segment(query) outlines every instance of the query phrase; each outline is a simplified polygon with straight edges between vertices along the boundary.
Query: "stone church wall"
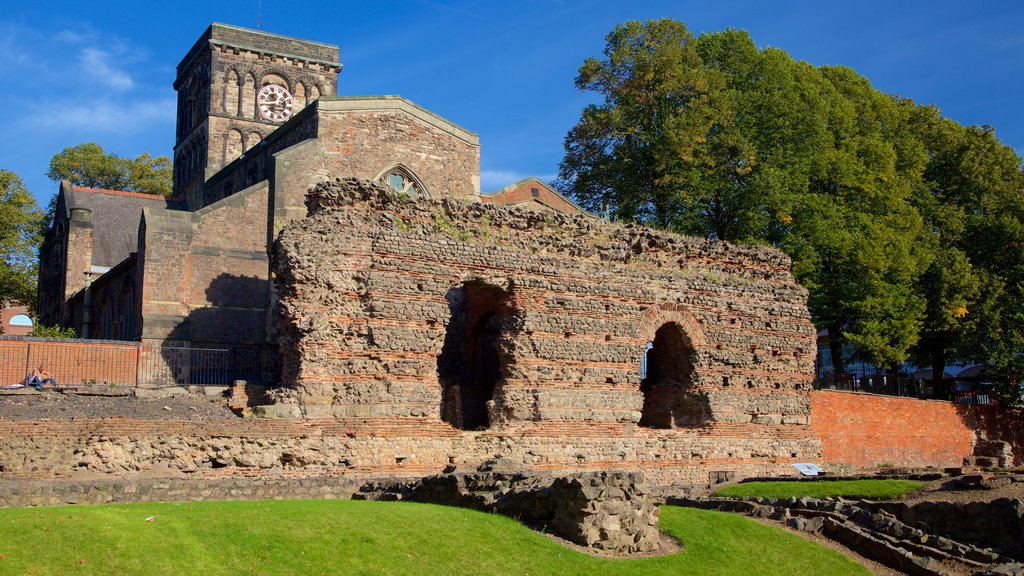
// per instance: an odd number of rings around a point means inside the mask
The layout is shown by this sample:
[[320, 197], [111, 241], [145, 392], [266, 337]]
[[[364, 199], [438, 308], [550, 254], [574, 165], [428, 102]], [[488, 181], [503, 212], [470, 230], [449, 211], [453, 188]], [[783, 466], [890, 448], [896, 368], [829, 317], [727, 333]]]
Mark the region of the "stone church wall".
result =
[[155, 340], [188, 341], [195, 343], [261, 343], [265, 340], [269, 297], [268, 260], [266, 248], [268, 191], [266, 184], [255, 186], [196, 212], [187, 212], [147, 209], [145, 213], [144, 244], [142, 310], [145, 341]]

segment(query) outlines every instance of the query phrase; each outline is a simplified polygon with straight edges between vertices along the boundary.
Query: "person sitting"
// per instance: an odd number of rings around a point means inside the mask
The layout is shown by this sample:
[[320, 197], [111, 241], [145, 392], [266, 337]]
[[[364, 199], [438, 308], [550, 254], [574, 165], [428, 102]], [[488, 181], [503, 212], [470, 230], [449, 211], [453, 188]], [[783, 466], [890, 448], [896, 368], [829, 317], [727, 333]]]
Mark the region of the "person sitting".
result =
[[29, 377], [28, 384], [38, 389], [43, 389], [47, 383], [54, 388], [58, 385], [57, 384], [53, 376], [46, 370], [44, 366], [41, 365], [34, 370]]

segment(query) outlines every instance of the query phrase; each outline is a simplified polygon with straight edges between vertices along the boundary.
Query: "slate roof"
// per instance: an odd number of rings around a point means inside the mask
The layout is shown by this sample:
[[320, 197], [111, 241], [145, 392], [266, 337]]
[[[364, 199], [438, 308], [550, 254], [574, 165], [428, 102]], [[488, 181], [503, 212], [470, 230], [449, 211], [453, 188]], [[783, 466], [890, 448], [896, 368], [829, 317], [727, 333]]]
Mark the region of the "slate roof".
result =
[[69, 192], [65, 192], [65, 205], [69, 214], [71, 208], [85, 207], [91, 210], [93, 230], [92, 266], [113, 267], [137, 250], [138, 230], [143, 207], [155, 207], [173, 209], [182, 209], [179, 203], [162, 196], [123, 191], [72, 186]]

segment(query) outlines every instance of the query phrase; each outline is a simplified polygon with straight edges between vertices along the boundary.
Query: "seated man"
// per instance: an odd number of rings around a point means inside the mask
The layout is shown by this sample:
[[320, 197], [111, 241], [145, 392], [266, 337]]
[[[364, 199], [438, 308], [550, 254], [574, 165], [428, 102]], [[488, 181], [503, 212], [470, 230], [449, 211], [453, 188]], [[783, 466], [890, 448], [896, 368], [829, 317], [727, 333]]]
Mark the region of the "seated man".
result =
[[57, 383], [51, 374], [47, 371], [43, 365], [41, 365], [31, 373], [28, 379], [28, 384], [38, 389], [43, 389], [45, 384], [48, 384], [52, 387], [56, 387]]

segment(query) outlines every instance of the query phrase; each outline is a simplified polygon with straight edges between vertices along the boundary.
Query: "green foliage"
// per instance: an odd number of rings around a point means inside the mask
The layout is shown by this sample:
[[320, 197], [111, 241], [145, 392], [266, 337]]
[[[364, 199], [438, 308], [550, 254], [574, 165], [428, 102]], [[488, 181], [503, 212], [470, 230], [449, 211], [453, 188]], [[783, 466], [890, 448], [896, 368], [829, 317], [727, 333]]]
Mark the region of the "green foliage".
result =
[[579, 123], [567, 134], [557, 187], [588, 209], [610, 212], [612, 217], [720, 240], [763, 243], [782, 248], [792, 259], [794, 277], [810, 290], [809, 307], [818, 329], [827, 329], [835, 360], [843, 343], [853, 344], [859, 358], [880, 366], [896, 366], [912, 356], [918, 362], [941, 365], [949, 360], [984, 361], [999, 367], [1007, 384], [1024, 371], [1024, 228], [1021, 162], [1012, 149], [999, 143], [990, 128], [965, 128], [941, 116], [937, 110], [878, 92], [865, 78], [845, 67], [814, 67], [777, 49], [758, 49], [745, 31], [729, 30], [693, 37], [679, 21], [657, 20], [621, 24], [608, 35], [602, 59], [588, 58], [579, 70], [576, 86], [604, 98], [583, 110]]
[[13, 172], [0, 169], [0, 302], [9, 301], [19, 302], [26, 305], [31, 305], [35, 302], [37, 270], [38, 265], [37, 248], [42, 238], [42, 222], [43, 216], [34, 198], [29, 192], [20, 178]]
[[803, 497], [820, 498], [835, 497], [891, 500], [921, 489], [923, 484], [909, 480], [871, 479], [859, 480], [784, 481], [746, 482], [730, 486], [714, 492], [716, 496], [743, 498], [757, 497], [780, 498]]
[[867, 570], [836, 552], [784, 531], [736, 515], [666, 506], [661, 508], [660, 527], [684, 542], [686, 548], [673, 555], [630, 560], [594, 558], [559, 544], [509, 518], [469, 510], [403, 502], [327, 501], [235, 501], [20, 508], [0, 510], [0, 523], [13, 527], [0, 544], [0, 571], [12, 574], [207, 574], [211, 576], [243, 574], [378, 574], [401, 575], [435, 574], [584, 575], [751, 575], [869, 575]]
[[170, 195], [172, 191], [172, 179], [173, 175], [171, 160], [166, 156], [151, 157], [147, 152], [133, 159], [123, 158], [111, 153], [106, 153], [98, 144], [90, 142], [67, 148], [52, 157], [47, 176], [56, 182], [67, 180], [76, 185], [87, 187], [132, 191], [158, 195]]
[[45, 326], [38, 323], [34, 325], [32, 330], [29, 335], [33, 337], [52, 338], [77, 338], [77, 334], [74, 328], [64, 328], [60, 326]]

